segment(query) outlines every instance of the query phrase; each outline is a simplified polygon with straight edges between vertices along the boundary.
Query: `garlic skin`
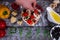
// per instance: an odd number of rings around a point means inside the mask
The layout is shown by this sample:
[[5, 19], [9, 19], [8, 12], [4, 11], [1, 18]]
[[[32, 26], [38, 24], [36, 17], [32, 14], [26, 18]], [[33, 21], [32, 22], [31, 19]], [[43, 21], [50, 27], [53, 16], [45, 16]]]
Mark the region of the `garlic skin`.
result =
[[18, 26], [19, 25], [22, 25], [23, 22], [21, 21], [17, 21]]
[[17, 18], [15, 17], [11, 17], [10, 21], [11, 23], [15, 23], [17, 20]]
[[16, 10], [15, 12], [14, 10], [11, 14], [14, 16], [18, 15], [17, 14]]

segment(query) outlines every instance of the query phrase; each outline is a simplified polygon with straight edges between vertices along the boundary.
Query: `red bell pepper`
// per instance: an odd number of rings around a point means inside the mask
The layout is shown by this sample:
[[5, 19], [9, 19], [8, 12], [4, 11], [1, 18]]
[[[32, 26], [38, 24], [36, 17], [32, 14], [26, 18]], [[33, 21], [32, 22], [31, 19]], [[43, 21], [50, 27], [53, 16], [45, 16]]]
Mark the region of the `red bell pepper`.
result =
[[0, 30], [0, 38], [2, 38], [6, 35], [6, 31], [4, 30]]
[[6, 27], [6, 22], [4, 20], [0, 20], [0, 29], [5, 29]]
[[14, 10], [17, 10], [19, 7], [20, 6], [15, 3], [12, 3], [11, 6]]

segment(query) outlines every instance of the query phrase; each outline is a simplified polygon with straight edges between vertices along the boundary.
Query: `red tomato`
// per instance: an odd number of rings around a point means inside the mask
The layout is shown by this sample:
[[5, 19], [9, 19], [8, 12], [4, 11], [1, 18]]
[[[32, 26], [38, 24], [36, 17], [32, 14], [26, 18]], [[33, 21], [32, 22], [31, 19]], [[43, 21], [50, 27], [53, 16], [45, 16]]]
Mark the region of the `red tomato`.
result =
[[28, 16], [28, 13], [26, 12], [21, 15], [25, 17]]
[[38, 10], [36, 8], [34, 11], [35, 14], [38, 14]]
[[0, 20], [0, 29], [5, 29], [6, 27], [6, 22], [4, 20]]
[[30, 18], [33, 19], [36, 17], [33, 15], [31, 15]]
[[19, 7], [20, 6], [15, 3], [12, 3], [11, 6], [14, 10], [17, 10]]
[[6, 31], [4, 30], [0, 30], [0, 38], [4, 37], [6, 33]]
[[27, 23], [32, 24], [33, 24], [33, 22], [30, 18], [29, 20], [28, 18]]

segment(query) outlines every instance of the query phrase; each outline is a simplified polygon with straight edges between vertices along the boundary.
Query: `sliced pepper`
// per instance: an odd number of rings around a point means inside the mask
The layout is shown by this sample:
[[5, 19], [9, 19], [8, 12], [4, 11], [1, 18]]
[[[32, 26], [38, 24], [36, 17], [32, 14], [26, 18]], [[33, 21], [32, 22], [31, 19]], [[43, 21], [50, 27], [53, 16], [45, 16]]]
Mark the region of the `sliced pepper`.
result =
[[9, 17], [10, 15], [10, 9], [3, 5], [1, 5], [0, 10], [0, 17], [1, 19], [5, 19]]

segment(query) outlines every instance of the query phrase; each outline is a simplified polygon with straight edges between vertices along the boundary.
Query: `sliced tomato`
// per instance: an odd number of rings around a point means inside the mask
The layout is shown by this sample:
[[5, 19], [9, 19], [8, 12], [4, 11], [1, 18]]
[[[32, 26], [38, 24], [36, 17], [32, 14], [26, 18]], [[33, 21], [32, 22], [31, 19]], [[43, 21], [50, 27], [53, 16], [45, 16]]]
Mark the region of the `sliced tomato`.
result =
[[26, 12], [21, 15], [25, 17], [27, 16], [30, 15]]
[[35, 14], [38, 14], [38, 10], [36, 8], [34, 11]]
[[31, 15], [30, 18], [33, 19], [36, 17], [33, 15]]
[[0, 38], [4, 37], [6, 33], [6, 31], [4, 30], [0, 30]]
[[33, 21], [30, 19], [28, 19], [27, 22], [29, 24], [33, 24]]

